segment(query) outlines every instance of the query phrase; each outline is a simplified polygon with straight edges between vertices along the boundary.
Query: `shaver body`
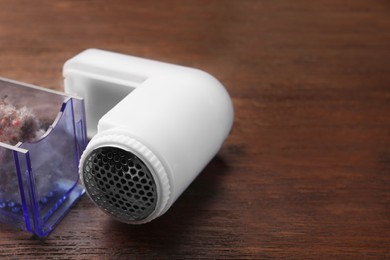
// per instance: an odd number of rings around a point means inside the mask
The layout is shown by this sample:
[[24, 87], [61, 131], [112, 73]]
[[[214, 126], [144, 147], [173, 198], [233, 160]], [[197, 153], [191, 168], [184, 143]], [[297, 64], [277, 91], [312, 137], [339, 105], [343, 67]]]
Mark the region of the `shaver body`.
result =
[[95, 203], [107, 213], [122, 222], [138, 224], [148, 222], [165, 213], [182, 193], [217, 153], [230, 132], [233, 122], [233, 107], [230, 97], [220, 82], [210, 75], [200, 70], [99, 50], [89, 49], [66, 62], [64, 66], [65, 91], [85, 97], [88, 135], [91, 139], [80, 160], [80, 174], [88, 194]]

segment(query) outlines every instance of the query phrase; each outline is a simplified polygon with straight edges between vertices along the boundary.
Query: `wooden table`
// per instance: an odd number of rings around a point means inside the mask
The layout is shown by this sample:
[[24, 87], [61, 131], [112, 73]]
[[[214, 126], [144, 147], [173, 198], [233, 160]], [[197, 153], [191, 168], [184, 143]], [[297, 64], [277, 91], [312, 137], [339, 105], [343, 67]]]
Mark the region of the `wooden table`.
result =
[[64, 61], [86, 48], [94, 47], [199, 68], [212, 74], [224, 84], [232, 97], [235, 108], [235, 123], [233, 131], [218, 155], [167, 213], [148, 225], [132, 226], [119, 223], [106, 216], [84, 195], [46, 240], [38, 240], [28, 233], [0, 225], [0, 258], [21, 258], [124, 259], [171, 258], [274, 258], [379, 259], [390, 258], [390, 3], [384, 0], [256, 1], [62, 1], [1, 1], [0, 6], [0, 76], [59, 90], [63, 88], [61, 71]]

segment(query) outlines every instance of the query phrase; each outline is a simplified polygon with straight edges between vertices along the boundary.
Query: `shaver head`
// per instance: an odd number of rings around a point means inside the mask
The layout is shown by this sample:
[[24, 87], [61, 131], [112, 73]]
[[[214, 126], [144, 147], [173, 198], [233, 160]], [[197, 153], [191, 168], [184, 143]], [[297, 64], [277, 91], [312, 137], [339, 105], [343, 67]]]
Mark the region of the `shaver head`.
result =
[[142, 160], [134, 154], [128, 151], [115, 147], [105, 146], [93, 150], [86, 158], [83, 167], [83, 180], [88, 194], [95, 203], [106, 212], [122, 222], [133, 222], [140, 221], [146, 218], [155, 210], [157, 201], [157, 189], [155, 181], [150, 171]]

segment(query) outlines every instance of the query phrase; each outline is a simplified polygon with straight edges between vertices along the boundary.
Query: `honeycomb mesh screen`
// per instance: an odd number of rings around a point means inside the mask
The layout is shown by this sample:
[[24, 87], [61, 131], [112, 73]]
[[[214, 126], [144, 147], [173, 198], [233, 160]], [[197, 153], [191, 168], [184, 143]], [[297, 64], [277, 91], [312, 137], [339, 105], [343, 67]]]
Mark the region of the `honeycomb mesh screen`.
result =
[[156, 206], [157, 198], [156, 185], [153, 177], [146, 165], [136, 156], [132, 153], [115, 147], [103, 147], [95, 150], [89, 154], [85, 161], [83, 168], [83, 173], [84, 183], [87, 191], [96, 204], [107, 212], [119, 219], [125, 222], [132, 221], [136, 221], [144, 219], [152, 213]]

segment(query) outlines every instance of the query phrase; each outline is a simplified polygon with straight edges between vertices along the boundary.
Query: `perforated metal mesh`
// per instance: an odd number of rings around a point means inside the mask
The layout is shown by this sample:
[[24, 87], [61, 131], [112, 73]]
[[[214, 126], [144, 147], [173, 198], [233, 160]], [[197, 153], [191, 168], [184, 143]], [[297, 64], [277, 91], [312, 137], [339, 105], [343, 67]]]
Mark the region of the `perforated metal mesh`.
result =
[[123, 222], [142, 220], [151, 214], [156, 206], [157, 198], [156, 185], [153, 177], [146, 165], [136, 156], [132, 153], [115, 147], [104, 147], [94, 150], [86, 159], [83, 167], [84, 183], [87, 191], [96, 204]]

